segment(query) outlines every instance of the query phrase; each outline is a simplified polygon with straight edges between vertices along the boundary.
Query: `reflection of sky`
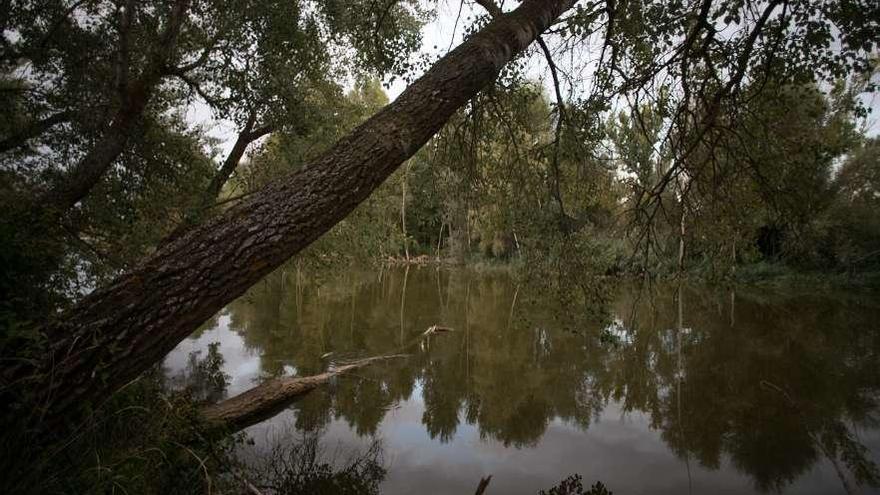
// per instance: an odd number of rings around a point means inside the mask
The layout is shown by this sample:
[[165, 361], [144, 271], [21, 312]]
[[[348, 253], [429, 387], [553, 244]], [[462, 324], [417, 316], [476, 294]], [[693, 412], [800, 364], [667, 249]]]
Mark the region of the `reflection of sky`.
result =
[[227, 391], [231, 396], [245, 391], [256, 384], [261, 367], [261, 360], [257, 353], [247, 350], [244, 345], [244, 340], [237, 334], [229, 329], [230, 318], [226, 315], [218, 317], [218, 323], [216, 327], [202, 333], [199, 337], [187, 339], [180, 343], [166, 358], [165, 365], [171, 377], [185, 369], [188, 357], [191, 352], [198, 351], [204, 356], [210, 343], [219, 342], [220, 346], [219, 350], [225, 361], [223, 371], [231, 377]]
[[[524, 448], [506, 447], [501, 442], [480, 438], [478, 426], [467, 423], [462, 412], [455, 435], [446, 443], [431, 438], [422, 422], [424, 407], [421, 382], [417, 381], [411, 397], [388, 410], [378, 429], [389, 471], [382, 487], [382, 494], [462, 494], [472, 492], [482, 477], [492, 474], [489, 493], [533, 493], [550, 487], [570, 474], [581, 474], [586, 485], [600, 479], [616, 494], [685, 494], [690, 484], [694, 493], [733, 494], [754, 493], [751, 477], [740, 473], [725, 459], [720, 470], [707, 470], [692, 458], [688, 464], [674, 455], [660, 437], [660, 432], [650, 428], [650, 418], [641, 412], [623, 414], [619, 402], [610, 402], [586, 431], [558, 419], [553, 419], [536, 445]], [[167, 357], [166, 366], [172, 374], [184, 369], [189, 352], [206, 349], [209, 343], [218, 341], [225, 360], [224, 371], [231, 376], [230, 394], [240, 393], [253, 385], [259, 374], [261, 357], [244, 348], [243, 339], [229, 328], [229, 316], [221, 316], [216, 327], [182, 343]], [[295, 442], [303, 435], [293, 430], [294, 413], [287, 409], [282, 414], [248, 429], [256, 451], [269, 449], [278, 442]], [[333, 419], [323, 433], [322, 440], [325, 449], [343, 460], [352, 450], [365, 449], [372, 439], [360, 437], [343, 419]], [[788, 488], [787, 493], [819, 494], [844, 492], [831, 464], [824, 459]], [[858, 431], [858, 437], [871, 450], [873, 460], [880, 458], [880, 431]]]
[[[478, 428], [462, 421], [451, 441], [445, 444], [430, 438], [421, 421], [424, 408], [418, 387], [412, 397], [387, 413], [379, 429], [389, 473], [382, 487], [382, 494], [464, 494], [474, 490], [480, 478], [492, 474], [491, 493], [533, 493], [549, 487], [570, 474], [580, 473], [587, 484], [601, 479], [615, 494], [685, 494], [688, 486], [688, 466], [670, 452], [656, 431], [649, 428], [649, 417], [639, 413], [622, 416], [618, 404], [611, 402], [587, 432], [558, 420], [553, 420], [536, 446], [525, 448], [504, 447], [501, 442], [480, 439]], [[750, 478], [725, 464], [719, 471], [706, 470], [691, 458], [690, 468], [692, 493], [737, 494], [754, 492]], [[790, 493], [817, 494], [843, 491], [829, 463], [823, 461], [790, 487]], [[342, 420], [333, 420], [321, 438], [326, 448], [343, 452], [367, 447], [371, 439], [361, 438]], [[295, 440], [298, 436], [289, 437], [294, 414], [289, 412], [248, 430], [257, 441], [257, 448], [285, 439]], [[876, 436], [862, 439], [871, 442], [874, 452], [880, 451]]]

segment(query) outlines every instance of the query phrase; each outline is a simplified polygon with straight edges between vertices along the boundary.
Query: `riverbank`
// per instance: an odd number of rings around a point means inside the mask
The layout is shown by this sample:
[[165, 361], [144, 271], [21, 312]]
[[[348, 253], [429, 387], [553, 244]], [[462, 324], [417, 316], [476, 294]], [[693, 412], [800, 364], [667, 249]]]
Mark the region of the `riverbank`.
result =
[[739, 266], [732, 279], [736, 285], [772, 288], [802, 288], [829, 289], [859, 289], [880, 290], [880, 270], [856, 272], [828, 271], [798, 271], [780, 264], [762, 263]]
[[[690, 281], [706, 283], [712, 285], [731, 285], [744, 288], [809, 288], [821, 290], [846, 289], [863, 290], [880, 290], [880, 270], [851, 271], [831, 270], [801, 270], [779, 263], [759, 262], [739, 265], [723, 274], [713, 273], [703, 267], [693, 267], [686, 270], [684, 277]], [[526, 268], [522, 259], [517, 256], [503, 259], [493, 258], [477, 255], [470, 255], [463, 259], [456, 258], [420, 255], [409, 257], [390, 256], [377, 264], [384, 267], [430, 266], [486, 270], [519, 271]], [[616, 268], [603, 277], [624, 281], [642, 278], [645, 274], [629, 272], [621, 268]], [[666, 280], [678, 278], [678, 274], [672, 271], [653, 274], [657, 279]]]

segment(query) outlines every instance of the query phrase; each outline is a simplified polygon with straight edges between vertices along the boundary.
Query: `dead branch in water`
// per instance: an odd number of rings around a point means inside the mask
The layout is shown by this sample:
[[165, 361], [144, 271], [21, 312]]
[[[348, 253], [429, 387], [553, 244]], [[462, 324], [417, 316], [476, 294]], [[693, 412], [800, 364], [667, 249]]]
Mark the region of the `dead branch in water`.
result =
[[483, 494], [488, 486], [492, 478], [492, 475], [490, 475], [485, 478], [482, 478], [479, 483], [477, 489], [475, 493], [475, 495], [483, 495]]
[[448, 327], [436, 325], [432, 325], [421, 335], [426, 336], [438, 333], [452, 332], [455, 329]]
[[237, 431], [262, 421], [276, 414], [285, 407], [337, 376], [358, 368], [363, 367], [378, 361], [393, 359], [408, 356], [404, 354], [391, 355], [366, 358], [336, 367], [330, 371], [316, 375], [301, 377], [283, 377], [270, 380], [243, 393], [213, 405], [205, 407], [202, 411], [203, 418], [211, 425], [233, 431]]

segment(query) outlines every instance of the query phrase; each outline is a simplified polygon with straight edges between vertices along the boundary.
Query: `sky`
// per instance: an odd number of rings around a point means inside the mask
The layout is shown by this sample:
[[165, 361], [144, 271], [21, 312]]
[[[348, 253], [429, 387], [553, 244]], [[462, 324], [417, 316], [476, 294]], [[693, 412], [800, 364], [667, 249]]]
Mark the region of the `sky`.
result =
[[[423, 27], [422, 33], [423, 37], [422, 52], [431, 54], [444, 53], [451, 47], [458, 45], [462, 40], [463, 27], [469, 17], [484, 14], [482, 8], [470, 0], [463, 2], [452, 0], [439, 0], [435, 21]], [[875, 93], [862, 96], [862, 100], [866, 106], [872, 110], [865, 124], [868, 135], [873, 136], [880, 134], [880, 94]], [[552, 88], [546, 66], [542, 60], [533, 60], [528, 69], [529, 77], [543, 83], [548, 94], [552, 94]], [[388, 91], [389, 97], [392, 101], [404, 90], [406, 85], [403, 81], [398, 80], [394, 82]], [[875, 74], [872, 80], [880, 86], [880, 74]], [[558, 65], [564, 61], [555, 60]], [[456, 18], [460, 20], [456, 26]], [[459, 7], [462, 11], [459, 16]]]
[[[460, 44], [463, 38], [463, 32], [469, 18], [483, 13], [481, 8], [469, 0], [463, 3], [451, 0], [422, 0], [423, 7], [436, 8], [436, 14], [433, 20], [422, 28], [422, 48], [415, 56], [419, 56], [423, 54], [436, 55], [443, 55], [450, 49]], [[187, 118], [191, 123], [206, 125], [210, 130], [210, 135], [221, 140], [221, 157], [230, 151], [234, 143], [236, 135], [236, 128], [231, 122], [214, 119], [208, 106], [202, 102], [197, 101], [188, 109]], [[401, 78], [397, 78], [386, 91], [390, 100], [396, 99], [405, 88], [406, 84]], [[531, 67], [530, 76], [537, 80], [541, 80], [545, 75], [538, 67]], [[461, 12], [459, 17], [459, 9], [461, 5]]]
[[[454, 47], [461, 43], [463, 30], [467, 18], [483, 12], [473, 8], [474, 4], [469, 1], [462, 3], [449, 0], [439, 0], [437, 4], [436, 19], [422, 29], [422, 46], [421, 53], [428, 53], [433, 55], [445, 53], [450, 46]], [[396, 80], [388, 90], [389, 98], [393, 101], [405, 89], [406, 85], [402, 80]], [[460, 18], [458, 15], [460, 5], [462, 6]], [[456, 27], [456, 18], [460, 19]]]
[[[468, 22], [468, 18], [483, 14], [483, 9], [470, 0], [462, 2], [455, 0], [422, 0], [423, 5], [428, 8], [436, 8], [436, 14], [433, 20], [422, 28], [422, 48], [416, 56], [427, 54], [431, 56], [442, 55], [462, 42], [464, 29]], [[236, 131], [235, 127], [231, 122], [214, 120], [209, 108], [204, 103], [196, 102], [188, 111], [188, 119], [193, 123], [206, 125], [210, 130], [209, 134], [221, 140], [219, 161], [231, 149], [235, 141]], [[866, 132], [870, 136], [880, 135], [880, 94], [863, 95], [862, 100], [872, 111], [865, 123]], [[543, 60], [535, 58], [527, 66], [528, 77], [543, 84], [547, 93], [551, 94], [552, 90], [546, 65]], [[387, 90], [390, 101], [396, 99], [406, 87], [406, 83], [398, 77]], [[874, 81], [880, 84], [880, 75], [875, 75]], [[565, 62], [556, 60], [557, 65], [561, 65]]]

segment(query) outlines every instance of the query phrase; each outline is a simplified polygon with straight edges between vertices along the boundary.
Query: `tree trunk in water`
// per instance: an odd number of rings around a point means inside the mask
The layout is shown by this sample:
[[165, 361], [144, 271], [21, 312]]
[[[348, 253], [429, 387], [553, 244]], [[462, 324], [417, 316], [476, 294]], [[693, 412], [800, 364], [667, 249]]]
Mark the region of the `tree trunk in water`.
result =
[[399, 316], [400, 329], [399, 340], [399, 344], [403, 349], [404, 339], [405, 304], [407, 291], [408, 274], [410, 267], [408, 263], [405, 267], [403, 282], [401, 292]]
[[730, 294], [730, 306], [729, 321], [729, 325], [732, 329], [735, 325], [735, 290], [731, 289]]
[[484, 478], [481, 479], [475, 492], [475, 495], [483, 495], [489, 484], [492, 478], [492, 474]]
[[445, 225], [445, 222], [441, 220], [441, 225], [440, 230], [438, 236], [438, 240], [436, 254], [436, 261], [440, 262], [441, 258], [440, 255], [441, 251], [442, 241], [442, 236]]
[[736, 271], [737, 258], [736, 245], [736, 238], [737, 234], [734, 230], [734, 235], [732, 240], [731, 255], [731, 271], [734, 272]]
[[304, 168], [263, 188], [230, 210], [164, 246], [131, 271], [83, 300], [44, 329], [49, 344], [45, 357], [35, 367], [24, 363], [5, 369], [4, 378], [8, 384], [37, 372], [29, 382], [43, 404], [46, 423], [57, 424], [84, 405], [101, 401], [159, 361], [203, 322], [247, 289], [342, 220], [408, 158], [430, 139], [461, 106], [494, 80], [503, 66], [531, 43], [551, 23], [574, 4], [574, 0], [527, 0], [512, 13], [499, 17], [443, 58], [395, 100]]
[[406, 357], [403, 353], [397, 355], [381, 356], [363, 359], [352, 363], [340, 366], [333, 370], [316, 375], [301, 377], [282, 377], [267, 381], [241, 394], [205, 408], [201, 412], [204, 419], [214, 427], [231, 431], [238, 431], [271, 417], [286, 407], [332, 379], [349, 371], [366, 366], [377, 361]]

